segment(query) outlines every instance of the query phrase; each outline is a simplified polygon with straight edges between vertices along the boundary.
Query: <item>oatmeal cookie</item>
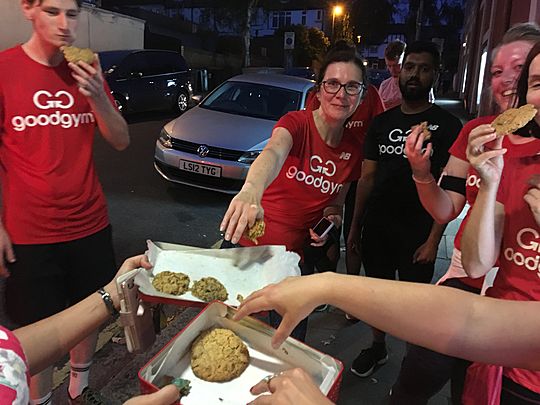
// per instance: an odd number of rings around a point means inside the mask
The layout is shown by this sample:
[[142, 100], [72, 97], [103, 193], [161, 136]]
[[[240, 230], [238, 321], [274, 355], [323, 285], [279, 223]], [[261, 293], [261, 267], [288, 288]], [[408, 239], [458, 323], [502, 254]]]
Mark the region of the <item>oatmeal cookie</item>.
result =
[[92, 64], [95, 57], [94, 53], [91, 49], [87, 48], [80, 48], [73, 46], [62, 46], [61, 49], [64, 55], [65, 59], [69, 62], [76, 63], [82, 61], [88, 64]]
[[229, 381], [240, 376], [247, 367], [249, 363], [249, 353], [247, 347], [239, 337], [231, 330], [222, 328], [216, 328], [204, 331], [196, 338], [191, 347], [191, 366], [194, 373], [197, 377], [209, 382], [222, 382]]
[[[428, 122], [426, 121], [424, 121], [417, 125], [421, 126], [422, 130], [422, 132], [424, 135], [424, 141], [431, 139], [431, 135], [432, 135], [428, 128]], [[417, 126], [414, 126], [410, 129], [413, 129]]]
[[264, 235], [265, 231], [265, 224], [264, 220], [260, 219], [259, 219], [255, 221], [254, 225], [246, 230], [245, 234], [246, 238], [250, 240], [257, 245], [258, 243], [257, 238], [261, 237]]
[[159, 291], [165, 293], [175, 295], [181, 295], [188, 291], [190, 282], [190, 277], [183, 273], [177, 273], [169, 271], [163, 271], [155, 276], [152, 281], [152, 285]]
[[507, 110], [495, 118], [491, 125], [496, 131], [497, 136], [500, 137], [504, 135], [513, 133], [517, 130], [523, 127], [537, 115], [537, 109], [531, 104], [527, 104], [517, 108], [512, 108]]
[[195, 282], [191, 290], [192, 295], [206, 302], [209, 302], [213, 300], [217, 300], [224, 301], [228, 299], [228, 294], [226, 289], [223, 284], [213, 277], [205, 277]]

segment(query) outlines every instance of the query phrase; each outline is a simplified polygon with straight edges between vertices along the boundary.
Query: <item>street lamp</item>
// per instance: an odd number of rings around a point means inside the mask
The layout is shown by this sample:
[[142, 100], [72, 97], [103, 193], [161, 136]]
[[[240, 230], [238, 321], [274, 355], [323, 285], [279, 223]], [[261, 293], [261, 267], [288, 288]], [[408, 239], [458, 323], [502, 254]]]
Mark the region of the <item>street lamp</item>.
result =
[[335, 21], [335, 17], [343, 14], [343, 7], [340, 5], [336, 5], [333, 7], [332, 14], [332, 42], [335, 42], [335, 35], [334, 31]]

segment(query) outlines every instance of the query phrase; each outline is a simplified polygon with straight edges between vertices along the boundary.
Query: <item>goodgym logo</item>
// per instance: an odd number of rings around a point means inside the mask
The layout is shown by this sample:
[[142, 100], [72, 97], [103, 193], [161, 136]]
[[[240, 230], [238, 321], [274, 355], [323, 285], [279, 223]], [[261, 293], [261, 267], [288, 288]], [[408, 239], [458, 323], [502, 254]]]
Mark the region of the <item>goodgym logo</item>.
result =
[[540, 277], [540, 256], [537, 254], [540, 253], [540, 235], [536, 229], [530, 228], [523, 228], [516, 234], [516, 241], [518, 246], [525, 251], [524, 253], [517, 251], [510, 247], [506, 248], [504, 252], [504, 256], [508, 261], [512, 261], [518, 266], [523, 267], [530, 271], [535, 271], [538, 277]]
[[[70, 113], [62, 111], [73, 107], [74, 103], [74, 98], [70, 93], [64, 90], [59, 90], [53, 94], [46, 90], [39, 90], [32, 97], [33, 104], [40, 110], [47, 110], [47, 113], [35, 115], [17, 116], [12, 117], [11, 122], [14, 130], [20, 132], [32, 127], [41, 126], [59, 126], [66, 129], [74, 127], [78, 127], [82, 124], [87, 124], [95, 122], [95, 118], [92, 112], [74, 113]], [[51, 113], [50, 110], [56, 110]]]
[[336, 166], [333, 161], [327, 160], [323, 165], [323, 161], [319, 155], [313, 155], [310, 160], [310, 168], [312, 172], [317, 173], [321, 173], [329, 177], [335, 176], [336, 171]]
[[50, 109], [52, 108], [67, 109], [73, 106], [74, 102], [73, 96], [69, 93], [63, 90], [58, 91], [53, 95], [49, 92], [45, 90], [42, 90], [35, 93], [33, 97], [33, 101], [36, 106], [41, 109]]
[[310, 163], [309, 168], [311, 173], [307, 173], [295, 166], [291, 166], [287, 169], [286, 176], [287, 178], [296, 180], [304, 183], [317, 189], [324, 194], [332, 194], [337, 193], [342, 189], [342, 184], [331, 181], [324, 177], [331, 177], [335, 175], [337, 170], [335, 163], [333, 161], [329, 160], [324, 161], [319, 155], [313, 155], [310, 159]]

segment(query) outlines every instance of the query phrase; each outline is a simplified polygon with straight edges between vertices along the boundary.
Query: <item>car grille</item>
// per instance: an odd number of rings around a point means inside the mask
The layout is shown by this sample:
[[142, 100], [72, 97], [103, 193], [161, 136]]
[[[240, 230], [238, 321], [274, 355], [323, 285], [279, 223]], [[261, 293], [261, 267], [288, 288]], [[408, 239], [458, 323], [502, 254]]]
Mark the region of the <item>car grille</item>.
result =
[[[246, 152], [234, 150], [216, 147], [208, 146], [210, 152], [204, 157], [220, 159], [231, 161], [236, 161]], [[174, 138], [171, 139], [172, 148], [176, 150], [193, 154], [198, 156], [197, 150], [202, 144], [185, 141]]]
[[244, 180], [231, 179], [225, 178], [217, 178], [189, 172], [181, 170], [175, 167], [167, 165], [155, 159], [155, 163], [159, 168], [169, 179], [187, 183], [197, 186], [201, 186], [223, 191], [226, 192], [239, 192], [244, 183]]

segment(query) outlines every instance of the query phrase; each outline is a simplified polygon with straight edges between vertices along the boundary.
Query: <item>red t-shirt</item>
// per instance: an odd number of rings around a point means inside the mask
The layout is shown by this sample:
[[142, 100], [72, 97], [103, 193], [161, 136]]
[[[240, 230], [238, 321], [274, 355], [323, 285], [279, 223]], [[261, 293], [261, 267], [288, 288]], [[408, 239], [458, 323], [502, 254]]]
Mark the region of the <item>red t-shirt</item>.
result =
[[0, 179], [2, 190], [2, 213], [4, 224], [14, 244], [41, 244], [61, 242], [78, 239], [95, 233], [108, 225], [106, 202], [94, 168], [92, 153], [96, 119], [85, 96], [81, 94], [66, 62], [54, 67], [45, 66], [31, 59], [24, 51], [20, 45], [0, 53]]
[[[504, 206], [505, 215], [504, 232], [500, 250], [499, 261], [500, 267], [493, 286], [487, 290], [486, 295], [498, 298], [523, 301], [540, 301], [540, 227], [536, 222], [530, 208], [523, 198], [530, 187], [527, 183], [531, 176], [540, 173], [540, 140], [535, 140], [529, 143], [520, 145], [512, 151], [511, 155], [505, 157], [505, 164], [497, 198]], [[535, 392], [540, 394], [540, 372], [517, 369], [504, 368], [504, 375], [521, 385]]]
[[[345, 184], [358, 178], [362, 162], [362, 155], [357, 137], [349, 131], [344, 131], [341, 143], [335, 148], [328, 146], [321, 138], [314, 121], [312, 111], [305, 110], [288, 113], [279, 120], [275, 127], [282, 127], [288, 130], [292, 136], [293, 144], [280, 172], [264, 193], [262, 200], [266, 225], [265, 235], [257, 240], [261, 245], [285, 245], [288, 250], [302, 254], [302, 248], [309, 239], [309, 228], [314, 226], [323, 215], [324, 208], [331, 204]], [[243, 237], [239, 243], [243, 246], [253, 246], [252, 242]]]
[[[365, 97], [361, 102], [351, 117], [346, 121], [344, 132], [346, 133], [350, 132], [352, 136], [356, 136], [359, 143], [359, 149], [361, 153], [361, 160], [364, 156], [364, 143], [368, 129], [374, 117], [385, 111], [384, 106], [378, 91], [373, 85], [369, 85]], [[306, 110], [317, 110], [321, 104], [316, 96], [316, 91], [311, 91], [308, 95], [306, 103]]]
[[29, 395], [30, 375], [23, 350], [19, 342], [13, 333], [0, 325], [0, 405], [25, 404], [29, 403]]
[[395, 77], [390, 77], [381, 82], [379, 89], [379, 92], [383, 101], [385, 108], [388, 109], [394, 108], [402, 103], [402, 96], [401, 91], [399, 87], [399, 78]]

